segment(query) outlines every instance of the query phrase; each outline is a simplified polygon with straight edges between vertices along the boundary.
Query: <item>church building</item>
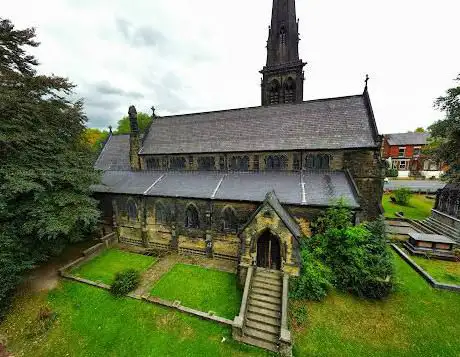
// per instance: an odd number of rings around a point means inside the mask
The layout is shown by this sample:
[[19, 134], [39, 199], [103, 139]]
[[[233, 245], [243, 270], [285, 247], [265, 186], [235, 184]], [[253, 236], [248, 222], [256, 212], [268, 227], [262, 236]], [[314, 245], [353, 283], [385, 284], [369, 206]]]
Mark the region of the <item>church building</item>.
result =
[[381, 203], [384, 171], [380, 155], [381, 137], [378, 132], [367, 88], [361, 94], [307, 101], [303, 100], [306, 63], [299, 58], [299, 31], [294, 0], [274, 0], [267, 46], [267, 62], [261, 72], [261, 106], [154, 118], [146, 133], [139, 133], [135, 106], [129, 108], [131, 131], [130, 135], [110, 135], [95, 165], [103, 173], [102, 182], [93, 188], [103, 210], [105, 230], [115, 230], [120, 242], [155, 250], [172, 251], [234, 261], [243, 276], [249, 266], [277, 269], [292, 276], [298, 274], [300, 268], [299, 245], [301, 240], [310, 235], [310, 223], [324, 210], [342, 200], [353, 210], [355, 223], [374, 219], [382, 213]]

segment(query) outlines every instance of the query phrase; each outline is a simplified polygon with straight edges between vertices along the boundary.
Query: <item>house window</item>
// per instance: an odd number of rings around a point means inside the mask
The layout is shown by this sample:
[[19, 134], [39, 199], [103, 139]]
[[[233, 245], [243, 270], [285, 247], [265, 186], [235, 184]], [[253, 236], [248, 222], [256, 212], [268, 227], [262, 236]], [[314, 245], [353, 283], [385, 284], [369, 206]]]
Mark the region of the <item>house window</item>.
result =
[[419, 156], [421, 153], [421, 147], [414, 147], [413, 156]]
[[198, 160], [198, 166], [199, 170], [210, 171], [215, 169], [215, 158], [212, 156], [207, 156], [205, 157], [199, 157]]
[[175, 170], [181, 170], [185, 169], [186, 163], [186, 158], [182, 157], [172, 157], [170, 160], [170, 169]]
[[266, 170], [281, 170], [286, 169], [287, 165], [287, 157], [283, 155], [271, 155], [266, 158]]
[[226, 231], [231, 231], [236, 232], [238, 227], [238, 223], [236, 215], [234, 209], [230, 207], [228, 207], [224, 209], [223, 214], [223, 230]]
[[278, 104], [279, 102], [280, 90], [280, 86], [279, 82], [275, 79], [270, 83], [268, 92], [270, 105], [271, 104]]
[[161, 169], [161, 160], [158, 158], [150, 158], [146, 160], [147, 171], [148, 170], [156, 170]]
[[407, 148], [403, 147], [399, 147], [398, 157], [405, 157], [405, 149]]
[[197, 208], [194, 205], [190, 204], [187, 208], [186, 210], [185, 225], [186, 228], [199, 228], [199, 217]]
[[405, 170], [407, 166], [407, 162], [405, 160], [401, 160], [400, 162], [399, 160], [399, 170]]
[[136, 222], [137, 220], [137, 209], [136, 205], [134, 201], [130, 200], [131, 201], [128, 201], [127, 209], [128, 217], [129, 221]]
[[249, 169], [249, 157], [247, 156], [232, 156], [230, 160], [230, 165], [229, 169], [235, 171], [248, 171]]
[[301, 162], [300, 155], [296, 153], [293, 156], [293, 169], [296, 170], [300, 170], [300, 160]]
[[167, 210], [163, 204], [161, 203], [157, 203], [155, 206], [155, 215], [156, 223], [159, 224], [166, 224], [168, 221], [168, 214]]
[[312, 169], [317, 170], [321, 169], [326, 170], [330, 168], [330, 156], [325, 154], [323, 155], [314, 155], [310, 154], [306, 156], [305, 161], [305, 168], [307, 169], [314, 170]]
[[224, 171], [225, 169], [225, 158], [224, 156], [220, 156], [219, 161], [219, 167], [221, 171]]

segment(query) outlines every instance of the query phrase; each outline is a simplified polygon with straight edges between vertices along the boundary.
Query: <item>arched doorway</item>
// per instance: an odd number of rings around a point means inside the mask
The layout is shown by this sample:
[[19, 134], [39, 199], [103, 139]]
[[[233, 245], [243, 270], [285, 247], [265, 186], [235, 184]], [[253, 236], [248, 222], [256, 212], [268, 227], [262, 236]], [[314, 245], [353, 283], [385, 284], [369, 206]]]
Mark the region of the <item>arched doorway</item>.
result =
[[267, 230], [260, 236], [257, 242], [257, 266], [263, 268], [280, 270], [281, 264], [280, 243], [278, 237], [272, 234]]

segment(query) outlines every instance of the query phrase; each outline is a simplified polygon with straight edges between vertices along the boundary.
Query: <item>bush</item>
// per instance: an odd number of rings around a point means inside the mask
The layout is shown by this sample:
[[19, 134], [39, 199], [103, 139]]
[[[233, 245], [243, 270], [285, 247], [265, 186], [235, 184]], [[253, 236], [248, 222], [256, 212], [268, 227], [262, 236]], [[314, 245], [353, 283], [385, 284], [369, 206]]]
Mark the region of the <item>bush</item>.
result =
[[329, 257], [329, 261], [334, 275], [334, 282], [337, 287], [342, 290], [348, 291], [358, 296], [376, 299], [384, 298], [391, 292], [393, 285], [392, 279], [393, 269], [391, 257], [385, 244], [385, 238], [376, 236], [363, 225], [351, 227], [344, 230], [334, 230], [328, 237], [330, 241]]
[[304, 304], [299, 306], [291, 306], [289, 310], [297, 326], [301, 326], [305, 325], [308, 319], [308, 313], [307, 308]]
[[395, 168], [387, 168], [385, 173], [386, 177], [398, 177], [398, 170]]
[[123, 271], [116, 274], [115, 279], [112, 285], [110, 290], [113, 295], [118, 296], [123, 296], [134, 290], [139, 286], [140, 280], [140, 273], [132, 268], [127, 270]]
[[300, 298], [317, 301], [322, 300], [327, 294], [328, 290], [332, 287], [331, 280], [332, 277], [330, 269], [325, 266], [322, 262], [315, 258], [314, 254], [310, 251], [308, 247], [304, 247], [301, 252], [302, 266], [300, 276], [291, 279], [290, 288], [290, 296], [293, 298]]
[[396, 200], [396, 203], [406, 206], [409, 204], [410, 198], [412, 194], [412, 193], [408, 188], [402, 187], [394, 191], [393, 194]]

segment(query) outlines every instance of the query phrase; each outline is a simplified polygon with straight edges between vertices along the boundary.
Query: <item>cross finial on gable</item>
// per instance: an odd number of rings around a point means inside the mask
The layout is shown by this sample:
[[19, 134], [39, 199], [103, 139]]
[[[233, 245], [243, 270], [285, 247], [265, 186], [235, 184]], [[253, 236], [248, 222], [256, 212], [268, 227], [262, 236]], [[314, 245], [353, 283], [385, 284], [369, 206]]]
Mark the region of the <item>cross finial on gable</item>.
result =
[[368, 74], [366, 74], [365, 83], [365, 89], [369, 88], [368, 87], [368, 82], [370, 78]]

